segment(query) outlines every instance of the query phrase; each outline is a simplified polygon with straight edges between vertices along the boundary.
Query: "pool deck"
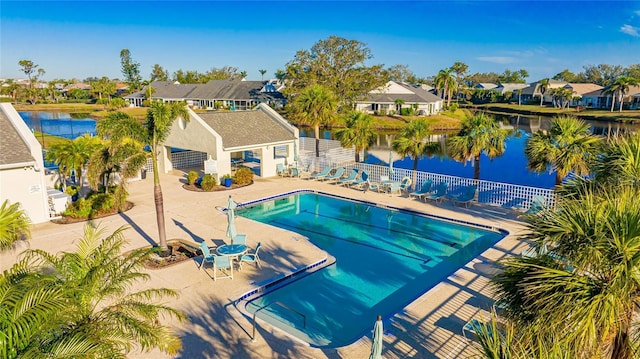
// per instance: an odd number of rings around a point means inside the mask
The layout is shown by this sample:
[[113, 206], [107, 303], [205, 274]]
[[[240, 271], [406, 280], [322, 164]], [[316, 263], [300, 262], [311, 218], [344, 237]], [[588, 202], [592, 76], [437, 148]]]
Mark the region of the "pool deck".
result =
[[[203, 240], [211, 245], [225, 241], [227, 216], [215, 208], [226, 206], [229, 194], [238, 202], [245, 202], [300, 189], [311, 189], [338, 195], [485, 225], [509, 231], [509, 235], [392, 317], [385, 319], [384, 358], [456, 358], [468, 356], [472, 353], [460, 330], [470, 318], [486, 316], [492, 303], [489, 276], [495, 272], [492, 262], [521, 251], [525, 245], [516, 238], [526, 230], [513, 211], [484, 205], [454, 206], [448, 201], [440, 203], [427, 203], [407, 198], [357, 190], [320, 182], [288, 178], [257, 179], [253, 185], [233, 190], [207, 193], [186, 191], [182, 187], [182, 170], [161, 176], [164, 203], [167, 238], [191, 241], [196, 245]], [[260, 270], [251, 264], [245, 264], [242, 271], [234, 271], [234, 280], [220, 279], [214, 282], [210, 265], [202, 270], [198, 270], [199, 258], [159, 270], [148, 270], [151, 279], [138, 287], [163, 287], [175, 289], [180, 293], [180, 297], [166, 303], [183, 311], [189, 320], [183, 323], [168, 322], [177, 330], [183, 341], [183, 348], [177, 358], [367, 358], [370, 350], [370, 339], [365, 337], [348, 346], [336, 349], [315, 349], [258, 320], [256, 342], [251, 342], [252, 322], [233, 306], [233, 301], [259, 284], [326, 258], [328, 254], [314, 246], [300, 235], [237, 216], [236, 228], [247, 235], [248, 246], [253, 247], [260, 241], [263, 245], [260, 256], [264, 268]], [[128, 185], [129, 199], [136, 206], [124, 214], [96, 220], [111, 231], [123, 225], [131, 227], [125, 233], [130, 242], [127, 249], [139, 248], [154, 243], [157, 233], [152, 178], [148, 178]], [[82, 236], [84, 223], [62, 225], [47, 223], [34, 225], [30, 247], [54, 252], [74, 250], [77, 240]], [[21, 248], [0, 254], [0, 269], [6, 269], [13, 263]], [[172, 358], [156, 350], [146, 353], [133, 352], [129, 358]], [[361, 318], [373, 326], [375, 318]]]

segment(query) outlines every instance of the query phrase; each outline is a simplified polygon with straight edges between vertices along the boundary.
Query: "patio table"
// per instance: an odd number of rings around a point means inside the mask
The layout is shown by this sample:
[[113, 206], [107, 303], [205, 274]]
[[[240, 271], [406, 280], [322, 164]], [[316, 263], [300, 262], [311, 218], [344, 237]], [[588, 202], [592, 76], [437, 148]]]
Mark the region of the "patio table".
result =
[[237, 260], [238, 256], [246, 253], [248, 249], [247, 245], [241, 244], [226, 244], [220, 246], [216, 248], [216, 252], [220, 255], [227, 256], [232, 260]]

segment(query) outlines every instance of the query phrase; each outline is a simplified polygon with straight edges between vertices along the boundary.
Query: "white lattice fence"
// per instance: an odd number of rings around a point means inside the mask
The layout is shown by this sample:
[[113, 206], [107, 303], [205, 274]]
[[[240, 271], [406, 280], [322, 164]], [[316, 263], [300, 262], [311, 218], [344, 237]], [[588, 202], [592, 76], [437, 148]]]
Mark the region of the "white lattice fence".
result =
[[[204, 164], [204, 162], [207, 158], [207, 154], [203, 152], [193, 151], [182, 151], [180, 152], [175, 152], [171, 153], [171, 160], [173, 168], [179, 168], [202, 167]], [[150, 173], [153, 169], [153, 162], [151, 158], [148, 158], [145, 168]]]
[[[510, 208], [515, 207], [526, 209], [530, 207], [532, 201], [535, 196], [541, 196], [545, 198], [548, 205], [555, 206], [555, 195], [553, 190], [542, 188], [525, 186], [460, 177], [419, 171], [416, 171], [416, 187], [420, 188], [425, 180], [432, 180], [434, 185], [443, 182], [448, 182], [448, 193], [456, 193], [466, 186], [473, 185], [477, 185], [478, 191], [478, 202], [486, 204]], [[385, 166], [358, 163], [350, 166], [361, 170], [365, 170], [369, 173], [371, 180], [375, 182], [380, 180], [380, 175], [389, 175], [389, 168]], [[413, 170], [394, 168], [391, 179], [395, 181], [400, 181], [405, 177], [410, 177], [413, 181]]]

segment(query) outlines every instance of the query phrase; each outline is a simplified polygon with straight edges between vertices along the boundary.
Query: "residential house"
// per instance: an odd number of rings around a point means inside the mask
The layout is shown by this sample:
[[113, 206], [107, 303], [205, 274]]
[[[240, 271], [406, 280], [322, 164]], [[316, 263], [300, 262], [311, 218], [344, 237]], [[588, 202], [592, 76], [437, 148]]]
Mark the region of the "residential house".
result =
[[[0, 103], [0, 132], [2, 136], [0, 143], [0, 204], [6, 200], [12, 203], [20, 203], [22, 208], [34, 224], [49, 221], [50, 216], [48, 191], [46, 187], [45, 170], [41, 146], [25, 123], [10, 103]], [[55, 191], [65, 197], [60, 192]]]
[[562, 87], [572, 91], [574, 98], [570, 101], [569, 106], [582, 106], [593, 107], [588, 103], [583, 102], [583, 95], [590, 93], [594, 91], [601, 90], [603, 87], [599, 85], [591, 83], [569, 83]]
[[490, 90], [494, 89], [498, 87], [499, 86], [493, 83], [479, 83], [473, 87], [476, 89], [479, 89]]
[[[236, 110], [246, 110], [254, 107], [261, 103], [265, 103], [276, 108], [284, 106], [285, 102], [284, 97], [280, 91], [281, 87], [275, 81], [246, 81], [235, 79], [227, 80], [212, 80], [204, 84], [180, 84], [179, 82], [157, 81], [149, 84], [154, 90], [150, 98], [166, 102], [185, 101], [191, 108], [211, 110], [221, 108]], [[141, 106], [147, 95], [146, 88], [140, 91], [124, 97], [131, 105], [137, 107]]]
[[528, 84], [524, 83], [501, 83], [496, 87], [492, 90], [497, 91], [500, 95], [504, 95], [504, 94], [509, 92], [513, 93], [515, 98], [517, 98], [517, 91], [525, 88], [529, 86]]
[[[582, 102], [584, 106], [602, 109], [611, 109], [612, 103], [612, 95], [604, 93], [605, 88], [601, 88], [582, 95]], [[640, 109], [640, 86], [630, 86], [628, 91], [625, 96], [623, 108], [637, 110], [635, 109]], [[617, 98], [615, 98], [615, 109], [618, 109], [619, 104]]]
[[[540, 88], [540, 81], [537, 81], [522, 89], [521, 100], [524, 104], [524, 102], [532, 101], [534, 98], [538, 98], [538, 102], [541, 95]], [[567, 82], [549, 79], [549, 85], [547, 86], [547, 90], [544, 95], [543, 103], [549, 103], [553, 101], [553, 97], [549, 93], [548, 89], [559, 88], [565, 86]]]
[[[397, 113], [403, 108], [407, 108], [414, 107], [417, 115], [431, 115], [439, 113], [443, 107], [443, 100], [439, 97], [421, 87], [399, 82], [389, 81], [386, 85], [371, 91], [367, 95], [364, 99], [357, 101], [356, 106], [356, 110], [368, 113], [385, 114]], [[396, 100], [402, 100], [403, 104], [398, 104]]]

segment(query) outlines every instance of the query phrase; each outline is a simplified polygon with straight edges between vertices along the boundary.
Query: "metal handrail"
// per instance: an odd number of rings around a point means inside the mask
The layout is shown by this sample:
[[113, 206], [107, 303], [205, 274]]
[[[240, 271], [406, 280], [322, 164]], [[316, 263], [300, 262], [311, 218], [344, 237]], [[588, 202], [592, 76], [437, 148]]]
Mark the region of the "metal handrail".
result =
[[255, 341], [256, 316], [258, 312], [259, 312], [271, 306], [272, 305], [277, 304], [286, 309], [302, 317], [303, 319], [303, 328], [306, 328], [306, 316], [302, 313], [278, 301], [274, 301], [256, 310], [253, 315], [252, 324], [252, 336], [250, 340]]

